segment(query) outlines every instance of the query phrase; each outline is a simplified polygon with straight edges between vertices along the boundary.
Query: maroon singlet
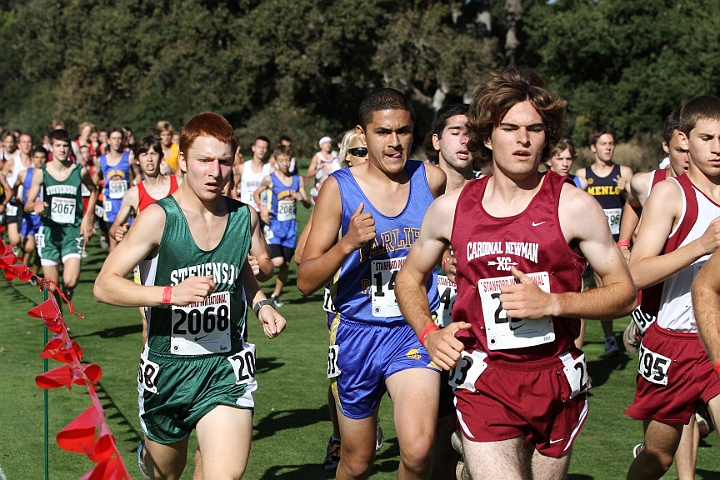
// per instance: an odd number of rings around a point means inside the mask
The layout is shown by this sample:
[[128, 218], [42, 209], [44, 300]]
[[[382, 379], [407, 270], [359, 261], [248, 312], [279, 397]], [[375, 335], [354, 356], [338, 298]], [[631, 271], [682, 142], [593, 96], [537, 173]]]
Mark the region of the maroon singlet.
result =
[[[480, 290], [477, 283], [482, 282], [485, 293], [499, 284], [492, 279], [511, 277], [510, 265], [527, 274], [546, 272], [551, 293], [580, 292], [586, 264], [585, 258], [573, 251], [566, 241], [560, 227], [558, 212], [560, 193], [565, 182], [572, 184], [571, 180], [550, 171], [545, 174], [540, 188], [526, 209], [518, 215], [500, 218], [489, 215], [481, 204], [490, 176], [468, 183], [459, 196], [456, 209], [451, 244], [457, 260], [457, 298], [453, 308], [453, 321], [471, 323], [471, 330], [459, 330], [457, 336], [469, 349], [478, 349], [488, 353], [490, 360], [531, 361], [559, 355], [572, 349], [580, 330], [580, 320], [563, 317], [548, 318], [544, 324], [552, 322], [555, 338], [551, 341], [533, 346], [508, 349], [490, 349]], [[500, 312], [498, 299], [496, 305], [487, 300], [485, 307]], [[523, 321], [530, 329], [535, 320]], [[519, 324], [515, 324], [514, 332], [519, 330]], [[483, 293], [485, 299], [491, 294]]]

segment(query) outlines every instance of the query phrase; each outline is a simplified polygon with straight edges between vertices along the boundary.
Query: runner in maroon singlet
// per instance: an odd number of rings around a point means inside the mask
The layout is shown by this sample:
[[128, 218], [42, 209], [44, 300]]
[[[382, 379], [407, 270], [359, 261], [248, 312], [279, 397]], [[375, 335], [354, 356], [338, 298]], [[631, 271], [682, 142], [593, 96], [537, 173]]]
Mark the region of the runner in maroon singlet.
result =
[[[467, 126], [471, 148], [483, 159], [492, 159], [495, 174], [437, 198], [426, 213], [419, 236], [397, 278], [395, 290], [403, 315], [413, 327], [437, 364], [450, 372], [450, 383], [454, 386], [466, 464], [473, 479], [552, 479], [565, 477], [573, 443], [587, 415], [587, 372], [583, 354], [573, 343], [579, 331], [579, 318], [607, 319], [628, 314], [635, 305], [635, 291], [627, 267], [610, 234], [602, 209], [592, 197], [551, 171], [542, 176], [537, 168], [561, 136], [565, 101], [544, 89], [542, 80], [532, 71], [509, 67], [503, 73], [495, 73], [475, 90]], [[457, 258], [458, 295], [453, 308], [453, 323], [441, 330], [433, 325], [423, 283], [449, 243]], [[601, 278], [603, 287], [580, 293], [586, 258]]]

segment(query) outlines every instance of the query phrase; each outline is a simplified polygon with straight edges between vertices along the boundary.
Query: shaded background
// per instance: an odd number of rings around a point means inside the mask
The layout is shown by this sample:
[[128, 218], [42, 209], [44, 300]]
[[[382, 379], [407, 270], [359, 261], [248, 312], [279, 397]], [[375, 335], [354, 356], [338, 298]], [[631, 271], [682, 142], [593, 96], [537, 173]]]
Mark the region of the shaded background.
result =
[[256, 134], [268, 135], [273, 144], [283, 133], [293, 138], [298, 156], [310, 157], [316, 150], [318, 138], [354, 126], [360, 100], [370, 91], [387, 85], [402, 90], [413, 100], [418, 112], [416, 145], [420, 145], [436, 109], [448, 101], [470, 101], [472, 91], [486, 71], [514, 63], [535, 68], [552, 88], [569, 101], [566, 132], [580, 146], [586, 145], [589, 130], [608, 123], [616, 127], [619, 141], [633, 143], [636, 153], [616, 159], [640, 169], [655, 165], [661, 155], [659, 142], [663, 119], [669, 112], [697, 94], [720, 94], [720, 2], [713, 0], [560, 0], [549, 3], [538, 0], [235, 0], [8, 0], [0, 2], [0, 125], [39, 134], [53, 117], [67, 120], [74, 135], [77, 123], [88, 120], [103, 128], [116, 124], [132, 127], [138, 139], [160, 119], [168, 120], [178, 129], [195, 114], [209, 109], [225, 115], [236, 128], [245, 153]]

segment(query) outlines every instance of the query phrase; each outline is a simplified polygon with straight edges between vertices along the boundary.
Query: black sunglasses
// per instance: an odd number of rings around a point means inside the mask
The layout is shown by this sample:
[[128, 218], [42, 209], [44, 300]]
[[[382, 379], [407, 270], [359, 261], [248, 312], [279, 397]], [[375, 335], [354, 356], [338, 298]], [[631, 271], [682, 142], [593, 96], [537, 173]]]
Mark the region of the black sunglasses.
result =
[[351, 148], [347, 151], [352, 155], [358, 157], [364, 157], [368, 155], [368, 149], [365, 147], [359, 147], [355, 148]]

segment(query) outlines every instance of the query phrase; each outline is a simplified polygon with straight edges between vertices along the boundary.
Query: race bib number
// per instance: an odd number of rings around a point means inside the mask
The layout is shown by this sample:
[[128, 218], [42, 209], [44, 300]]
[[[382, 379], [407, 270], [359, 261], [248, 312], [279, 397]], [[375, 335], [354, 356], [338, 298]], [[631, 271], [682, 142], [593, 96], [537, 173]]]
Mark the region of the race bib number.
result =
[[103, 212], [105, 213], [112, 212], [112, 202], [108, 200], [105, 200], [103, 203]]
[[17, 216], [18, 211], [18, 207], [14, 205], [8, 203], [6, 206], [6, 214], [8, 217], [12, 217]]
[[588, 390], [588, 376], [584, 353], [574, 360], [569, 353], [565, 353], [560, 358], [564, 365], [564, 372], [569, 385], [571, 388], [571, 392], [570, 399]]
[[98, 217], [102, 218], [104, 213], [104, 209], [103, 206], [99, 205], [96, 204], [95, 209], [95, 215]]
[[254, 381], [256, 373], [256, 359], [255, 354], [256, 350], [256, 346], [253, 344], [246, 343], [243, 350], [231, 356], [227, 357], [227, 359], [232, 365], [233, 370], [236, 377], [236, 384], [239, 385], [246, 384]]
[[127, 190], [127, 182], [124, 180], [109, 180], [109, 197], [112, 199], [121, 199], [124, 195]]
[[642, 337], [651, 324], [655, 322], [657, 317], [648, 314], [642, 311], [641, 305], [635, 308], [631, 314], [631, 318], [637, 327], [639, 332]]
[[475, 385], [477, 380], [487, 367], [487, 364], [483, 361], [488, 355], [484, 352], [475, 350], [471, 354], [465, 351], [461, 352], [461, 358], [449, 374], [448, 384], [454, 389], [466, 389], [472, 392], [476, 392]]
[[401, 314], [394, 291], [396, 275], [402, 266], [407, 257], [372, 261], [371, 266], [372, 284], [371, 288], [372, 304], [372, 313], [373, 317], [391, 317], [400, 316]]
[[293, 200], [286, 200], [282, 201], [278, 201], [278, 205], [277, 218], [280, 222], [294, 220], [296, 217], [296, 202]]
[[51, 220], [58, 224], [67, 224], [75, 222], [75, 215], [76, 203], [75, 199], [57, 197], [53, 197], [51, 205]]
[[83, 182], [81, 185], [81, 193], [82, 197], [90, 197], [91, 194], [89, 190]]
[[331, 294], [331, 289], [327, 286], [325, 286], [323, 294], [323, 310], [329, 313], [338, 313], [334, 305]]
[[665, 357], [646, 348], [641, 344], [638, 353], [638, 372], [643, 378], [649, 382], [659, 385], [668, 386], [668, 373], [669, 367], [672, 361], [669, 357]]
[[[516, 284], [517, 282], [514, 276], [480, 279], [478, 283], [478, 291], [480, 296], [489, 349], [496, 350], [523, 348], [549, 343], [555, 339], [552, 317], [547, 316], [537, 320], [531, 320], [507, 317], [507, 311], [502, 306], [499, 298], [502, 286]], [[545, 292], [550, 293], [549, 276], [547, 272], [526, 274]]]
[[138, 384], [143, 386], [143, 390], [158, 394], [156, 380], [160, 368], [159, 365], [153, 362], [148, 359], [145, 352], [141, 356], [138, 371]]
[[182, 307], [172, 305], [172, 324], [171, 353], [178, 355], [203, 355], [213, 353], [220, 353], [229, 351], [231, 347], [230, 324], [230, 292], [217, 292], [205, 298], [203, 302], [190, 304]]
[[328, 350], [327, 369], [327, 378], [333, 378], [338, 377], [342, 373], [338, 367], [338, 359], [339, 345], [330, 345]]
[[617, 236], [620, 232], [620, 225], [622, 210], [621, 208], [615, 208], [613, 209], [604, 209], [605, 215], [612, 234]]
[[452, 323], [451, 313], [457, 294], [457, 285], [449, 280], [447, 276], [442, 275], [438, 275], [438, 291], [440, 298], [440, 305], [437, 311], [437, 325], [442, 328]]
[[44, 238], [44, 234], [40, 233], [35, 233], [36, 246], [38, 249], [43, 248], [45, 247]]

